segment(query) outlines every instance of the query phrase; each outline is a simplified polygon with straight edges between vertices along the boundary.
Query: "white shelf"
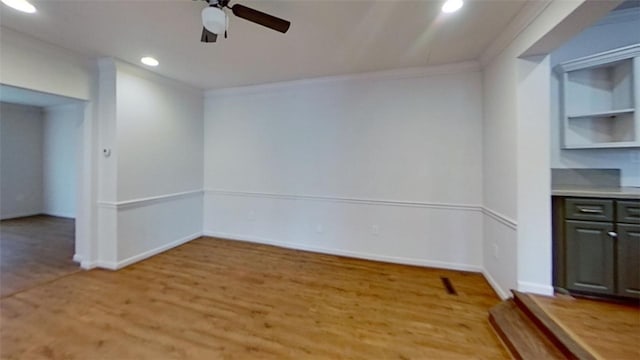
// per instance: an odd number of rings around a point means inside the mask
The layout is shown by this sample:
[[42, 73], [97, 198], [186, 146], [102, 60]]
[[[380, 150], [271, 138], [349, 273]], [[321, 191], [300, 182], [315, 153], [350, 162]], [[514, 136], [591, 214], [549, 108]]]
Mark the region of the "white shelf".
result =
[[562, 88], [562, 136], [564, 149], [584, 149], [640, 147], [640, 115], [634, 110], [640, 103], [640, 44], [626, 47], [569, 61], [559, 65], [556, 69], [561, 74]]
[[567, 118], [572, 119], [584, 119], [597, 117], [601, 118], [606, 117], [615, 117], [619, 115], [629, 114], [633, 114], [635, 110], [634, 108], [629, 108], [625, 109], [615, 110], [596, 112], [582, 114], [568, 115]]
[[569, 144], [565, 145], [564, 149], [587, 149], [610, 148], [634, 148], [640, 146], [637, 142], [601, 142], [603, 143], [581, 144]]

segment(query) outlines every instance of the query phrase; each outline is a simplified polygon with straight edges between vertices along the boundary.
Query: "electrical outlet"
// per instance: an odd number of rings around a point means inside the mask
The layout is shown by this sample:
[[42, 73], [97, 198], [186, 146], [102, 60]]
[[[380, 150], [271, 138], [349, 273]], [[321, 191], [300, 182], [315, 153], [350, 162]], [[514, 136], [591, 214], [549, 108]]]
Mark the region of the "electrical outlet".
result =
[[324, 231], [324, 227], [321, 225], [317, 225], [316, 227], [316, 231], [318, 234], [322, 234]]
[[372, 225], [371, 230], [372, 235], [376, 236], [380, 234], [380, 229], [379, 225]]
[[499, 257], [499, 248], [497, 244], [495, 243], [493, 243], [493, 257], [496, 259], [500, 258]]

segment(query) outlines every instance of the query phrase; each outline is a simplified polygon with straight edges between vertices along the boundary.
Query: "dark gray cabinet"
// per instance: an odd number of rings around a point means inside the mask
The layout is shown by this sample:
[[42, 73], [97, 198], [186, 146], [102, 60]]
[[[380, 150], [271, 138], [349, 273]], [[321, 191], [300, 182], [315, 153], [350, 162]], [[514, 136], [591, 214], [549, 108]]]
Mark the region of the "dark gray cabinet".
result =
[[613, 220], [613, 200], [594, 199], [572, 198], [567, 198], [565, 201], [565, 218], [567, 219], [591, 221], [601, 221], [609, 222]]
[[622, 296], [627, 296], [640, 297], [640, 225], [624, 224], [618, 224], [617, 229], [617, 257], [618, 287], [618, 294]]
[[554, 285], [570, 291], [595, 295], [618, 296], [640, 298], [640, 201], [616, 199], [588, 198], [554, 197], [553, 201], [554, 253]]
[[566, 220], [566, 244], [567, 288], [573, 290], [610, 294], [615, 292], [614, 256], [615, 244], [610, 234], [613, 230], [613, 223], [607, 223]]

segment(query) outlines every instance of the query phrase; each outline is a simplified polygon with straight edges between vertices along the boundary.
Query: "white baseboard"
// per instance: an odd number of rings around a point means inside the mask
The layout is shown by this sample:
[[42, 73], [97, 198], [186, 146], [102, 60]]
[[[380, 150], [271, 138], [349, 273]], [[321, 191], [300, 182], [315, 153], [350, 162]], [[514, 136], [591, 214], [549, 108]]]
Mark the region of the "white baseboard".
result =
[[90, 270], [96, 268], [97, 266], [96, 262], [84, 260], [83, 259], [80, 263], [80, 267], [85, 270]]
[[114, 271], [119, 269], [118, 264], [117, 262], [107, 261], [100, 261], [100, 260], [93, 263], [93, 268], [98, 268], [110, 270], [114, 270]]
[[74, 254], [72, 260], [77, 263], [82, 263], [82, 256], [79, 254]]
[[51, 212], [45, 211], [41, 213], [44, 215], [56, 217], [71, 219], [75, 219], [75, 214], [71, 213], [65, 213]]
[[298, 250], [341, 256], [392, 263], [453, 270], [477, 272], [481, 272], [481, 267], [472, 265], [421, 259], [390, 256], [367, 253], [357, 252], [339, 249], [318, 247], [302, 244], [291, 243], [256, 237], [240, 235], [228, 233], [211, 231], [204, 231], [203, 236], [213, 237], [232, 240], [237, 240], [263, 244]]
[[554, 295], [554, 290], [553, 286], [549, 285], [535, 283], [520, 281], [518, 281], [518, 291], [531, 293], [550, 296]]
[[[87, 261], [83, 260], [79, 261], [82, 269], [89, 270], [95, 268], [99, 268], [111, 270], [118, 270], [130, 265], [181, 245], [198, 238], [202, 236], [202, 232], [198, 232], [185, 237], [152, 249], [117, 262], [100, 260], [94, 261]], [[74, 261], [76, 261], [76, 255], [74, 255]], [[78, 259], [82, 259], [79, 255]]]
[[142, 253], [117, 262], [109, 262], [99, 261], [97, 264], [98, 267], [107, 268], [107, 269], [116, 270], [120, 269], [132, 264], [148, 258], [193, 240], [198, 238], [202, 236], [202, 232], [198, 232], [182, 238], [147, 251]]
[[40, 215], [43, 214], [39, 211], [37, 212], [23, 212], [25, 213], [20, 212], [16, 213], [12, 213], [7, 215], [6, 214], [1, 217], [0, 216], [0, 220], [7, 220], [25, 217]]
[[493, 289], [502, 300], [505, 300], [511, 297], [510, 293], [501, 288], [499, 285], [486, 269], [482, 269], [482, 273], [485, 278]]

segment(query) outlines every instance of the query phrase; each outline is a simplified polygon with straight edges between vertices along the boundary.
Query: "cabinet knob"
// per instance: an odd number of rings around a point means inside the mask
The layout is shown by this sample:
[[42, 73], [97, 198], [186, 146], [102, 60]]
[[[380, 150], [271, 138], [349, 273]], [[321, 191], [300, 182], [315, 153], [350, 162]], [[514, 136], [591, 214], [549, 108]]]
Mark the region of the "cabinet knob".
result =
[[618, 236], [618, 234], [617, 233], [613, 231], [609, 231], [608, 234], [609, 236], [613, 238], [617, 238]]

